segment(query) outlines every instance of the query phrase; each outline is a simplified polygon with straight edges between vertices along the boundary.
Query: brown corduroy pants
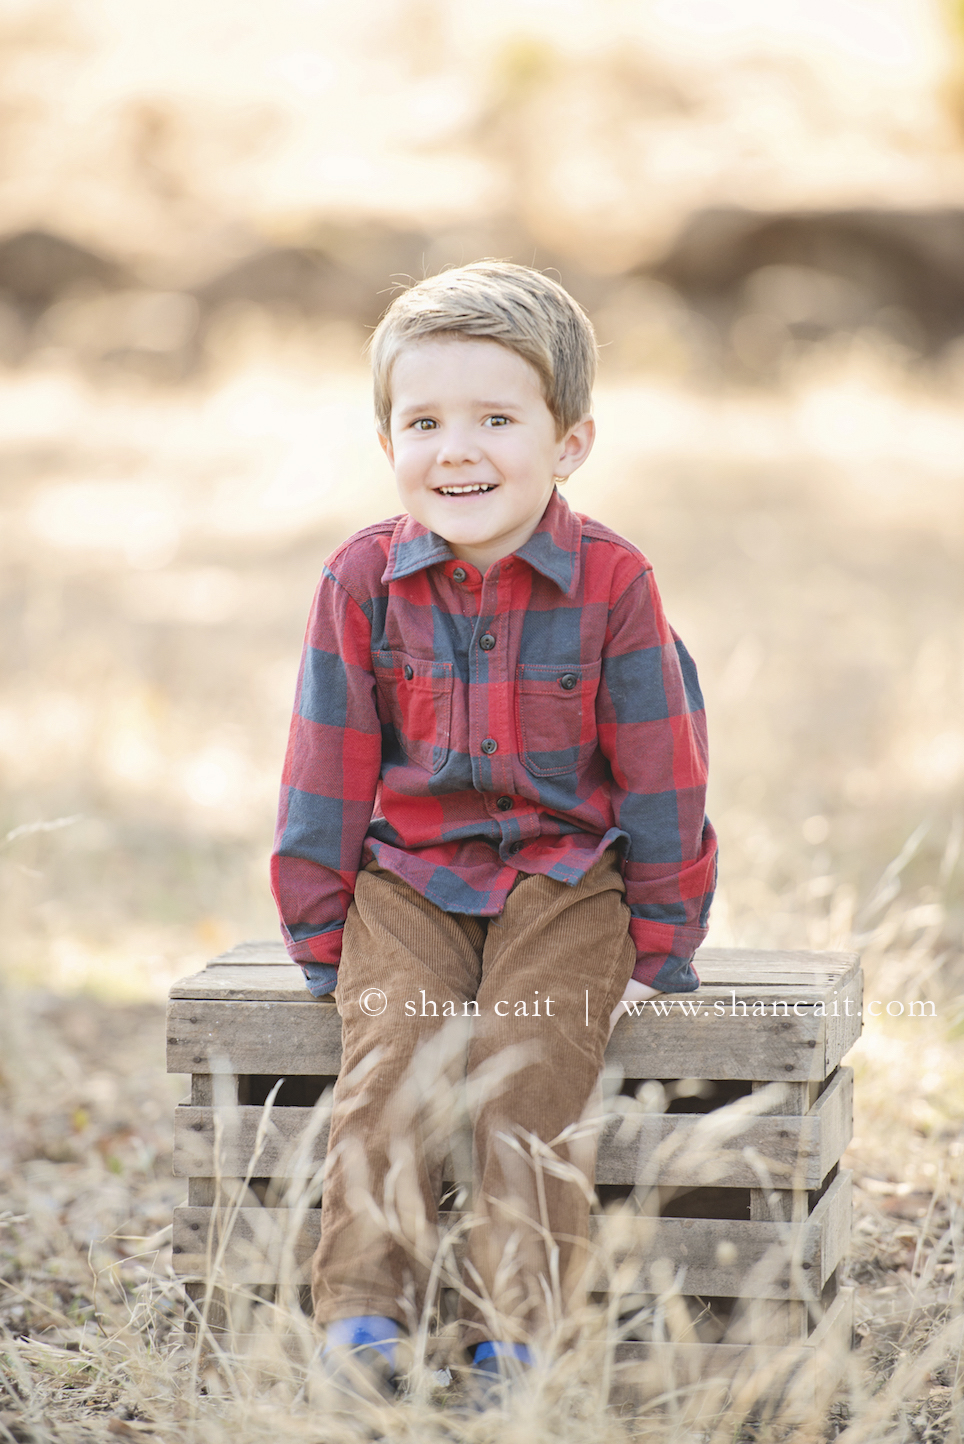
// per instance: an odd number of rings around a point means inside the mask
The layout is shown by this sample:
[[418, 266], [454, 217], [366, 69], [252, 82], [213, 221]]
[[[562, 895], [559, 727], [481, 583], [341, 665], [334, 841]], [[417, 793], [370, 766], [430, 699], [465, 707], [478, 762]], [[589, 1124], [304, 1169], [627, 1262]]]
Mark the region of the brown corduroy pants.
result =
[[522, 1341], [547, 1337], [578, 1301], [588, 1260], [587, 1239], [595, 1160], [595, 1129], [584, 1120], [600, 1075], [610, 1020], [636, 962], [622, 880], [614, 850], [609, 850], [575, 888], [540, 875], [520, 874], [501, 915], [490, 919], [444, 912], [397, 877], [373, 864], [359, 874], [346, 925], [337, 994], [342, 1021], [343, 1061], [334, 1093], [319, 1245], [311, 1270], [317, 1323], [363, 1314], [387, 1315], [412, 1328], [421, 1318], [429, 1288], [450, 1280], [439, 1263], [438, 1200], [458, 1110], [472, 1124], [473, 1196], [461, 1273], [460, 1312], [464, 1345], [495, 1338]]

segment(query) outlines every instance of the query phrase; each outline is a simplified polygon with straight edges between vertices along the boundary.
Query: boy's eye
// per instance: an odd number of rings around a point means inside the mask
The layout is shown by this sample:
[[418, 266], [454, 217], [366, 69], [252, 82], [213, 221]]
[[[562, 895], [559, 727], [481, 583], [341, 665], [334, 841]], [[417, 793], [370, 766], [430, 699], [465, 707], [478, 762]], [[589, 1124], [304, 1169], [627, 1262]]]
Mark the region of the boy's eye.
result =
[[509, 418], [501, 415], [487, 417], [487, 424], [494, 427], [503, 427], [509, 424]]
[[435, 428], [437, 424], [432, 418], [420, 418], [413, 423], [413, 429], [420, 431], [428, 431]]

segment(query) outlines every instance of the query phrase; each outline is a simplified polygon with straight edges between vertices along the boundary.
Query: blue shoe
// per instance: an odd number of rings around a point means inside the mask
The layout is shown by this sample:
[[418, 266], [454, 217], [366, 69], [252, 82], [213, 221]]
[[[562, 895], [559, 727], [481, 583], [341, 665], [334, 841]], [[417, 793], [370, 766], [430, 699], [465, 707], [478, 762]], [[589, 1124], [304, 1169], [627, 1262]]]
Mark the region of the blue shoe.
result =
[[378, 1316], [359, 1316], [333, 1322], [328, 1328], [326, 1342], [320, 1360], [320, 1381], [327, 1408], [334, 1412], [356, 1412], [359, 1404], [381, 1404], [393, 1402], [401, 1390], [395, 1365], [397, 1346], [404, 1331], [396, 1321]]
[[468, 1390], [465, 1405], [466, 1413], [481, 1413], [493, 1410], [503, 1411], [509, 1406], [511, 1399], [520, 1392], [532, 1363], [531, 1355], [527, 1346], [495, 1342], [481, 1344], [476, 1348], [472, 1367], [468, 1377]]

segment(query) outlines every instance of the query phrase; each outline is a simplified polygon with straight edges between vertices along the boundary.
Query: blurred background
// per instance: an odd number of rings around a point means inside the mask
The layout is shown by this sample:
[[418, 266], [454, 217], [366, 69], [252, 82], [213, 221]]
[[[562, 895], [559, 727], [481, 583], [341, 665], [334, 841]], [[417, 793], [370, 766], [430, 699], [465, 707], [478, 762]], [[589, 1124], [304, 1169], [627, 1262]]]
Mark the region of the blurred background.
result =
[[[494, 255], [552, 270], [590, 311], [602, 346], [596, 451], [566, 489], [570, 504], [625, 533], [652, 558], [670, 618], [698, 661], [711, 728], [711, 815], [721, 835], [721, 877], [710, 942], [754, 947], [861, 948], [869, 997], [892, 1001], [891, 1017], [866, 1018], [855, 1064], [855, 1229], [847, 1276], [859, 1286], [857, 1332], [873, 1389], [897, 1371], [855, 1438], [881, 1437], [889, 1397], [908, 1412], [894, 1439], [944, 1440], [957, 1365], [934, 1367], [936, 1330], [961, 1310], [964, 1138], [964, 386], [964, 0], [108, 0], [0, 0], [0, 1332], [21, 1362], [17, 1386], [0, 1384], [0, 1425], [11, 1438], [79, 1438], [99, 1409], [181, 1420], [180, 1290], [170, 1271], [170, 1213], [185, 1191], [171, 1173], [171, 1109], [184, 1081], [164, 1076], [163, 1002], [169, 983], [240, 939], [279, 936], [266, 878], [277, 792], [305, 620], [323, 558], [355, 528], [398, 511], [392, 478], [374, 436], [365, 340], [396, 288], [446, 265]], [[283, 1399], [262, 1417], [276, 1439], [295, 1429]], [[13, 1423], [25, 1396], [48, 1423]], [[929, 1377], [903, 1376], [923, 1349]], [[911, 1001], [930, 1000], [936, 1016], [910, 1016]]]
[[722, 879], [711, 942], [790, 947], [864, 946], [890, 958], [899, 995], [951, 998], [961, 991], [964, 740], [964, 9], [959, 0], [370, 0], [164, 0], [0, 0], [0, 776], [0, 966], [12, 981], [158, 999], [170, 981], [241, 938], [278, 936], [266, 878], [276, 796], [304, 621], [323, 557], [354, 528], [398, 510], [391, 477], [374, 439], [364, 341], [396, 286], [450, 264], [493, 255], [551, 269], [591, 312], [602, 347], [597, 450], [566, 491], [570, 504], [621, 530], [651, 556], [671, 619], [700, 665], [712, 735], [711, 815], [721, 835]]

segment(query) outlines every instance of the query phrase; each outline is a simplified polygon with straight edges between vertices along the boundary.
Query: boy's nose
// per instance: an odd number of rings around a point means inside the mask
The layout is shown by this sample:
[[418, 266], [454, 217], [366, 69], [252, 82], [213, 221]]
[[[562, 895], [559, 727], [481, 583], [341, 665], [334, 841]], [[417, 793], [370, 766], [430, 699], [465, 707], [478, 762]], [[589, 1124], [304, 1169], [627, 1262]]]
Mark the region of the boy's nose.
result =
[[450, 433], [440, 444], [437, 455], [437, 460], [440, 465], [450, 465], [473, 464], [481, 460], [481, 449], [469, 438]]

